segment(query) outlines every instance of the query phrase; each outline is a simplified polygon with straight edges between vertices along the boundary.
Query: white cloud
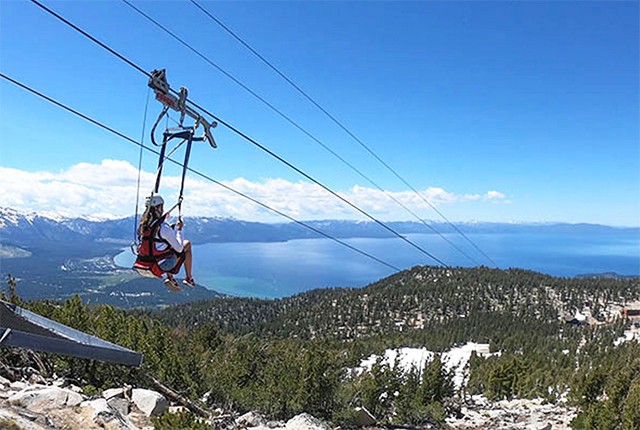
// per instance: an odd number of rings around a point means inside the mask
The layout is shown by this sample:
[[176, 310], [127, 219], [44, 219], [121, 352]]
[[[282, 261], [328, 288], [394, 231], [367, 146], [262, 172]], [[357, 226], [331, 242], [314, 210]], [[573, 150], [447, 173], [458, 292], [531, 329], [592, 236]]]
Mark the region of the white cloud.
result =
[[504, 199], [505, 199], [506, 196], [504, 194], [494, 190], [492, 191], [488, 191], [484, 197], [485, 200]]
[[[28, 172], [16, 169], [0, 167], [0, 186], [3, 190], [0, 205], [26, 211], [50, 211], [73, 215], [124, 217], [134, 213], [138, 176], [138, 170], [128, 162], [116, 160], [104, 160], [99, 164], [79, 163], [61, 172]], [[221, 182], [232, 189], [299, 220], [320, 219], [365, 219], [366, 217], [319, 186], [305, 181], [291, 182], [283, 179], [273, 178], [255, 182], [242, 178]], [[456, 194], [440, 188], [432, 187], [420, 191], [418, 195], [412, 191], [388, 192], [356, 185], [347, 190], [337, 191], [340, 196], [379, 219], [386, 220], [405, 220], [414, 218], [398, 202], [420, 216], [426, 218], [437, 218], [431, 207], [468, 202], [505, 202], [506, 196], [495, 189], [482, 194]], [[286, 221], [286, 219], [251, 201], [217, 184], [191, 175], [186, 179], [183, 212], [188, 215], [233, 217], [238, 219], [268, 221]], [[163, 176], [161, 192], [169, 204], [176, 203], [180, 185], [180, 176]], [[155, 182], [155, 173], [141, 172], [140, 205]]]
[[494, 203], [503, 203], [507, 204], [511, 203], [511, 201], [507, 199], [506, 195], [498, 191], [492, 190], [493, 191], [489, 191], [484, 195], [483, 200], [488, 201], [490, 201]]

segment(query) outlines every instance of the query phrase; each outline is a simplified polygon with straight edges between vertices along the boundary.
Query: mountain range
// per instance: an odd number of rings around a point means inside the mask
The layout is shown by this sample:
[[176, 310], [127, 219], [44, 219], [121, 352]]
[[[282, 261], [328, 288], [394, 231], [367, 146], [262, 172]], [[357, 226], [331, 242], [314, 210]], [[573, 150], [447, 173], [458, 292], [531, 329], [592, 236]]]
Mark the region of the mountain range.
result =
[[[215, 297], [217, 293], [201, 287], [178, 294], [169, 294], [160, 282], [139, 277], [130, 270], [116, 266], [112, 258], [134, 242], [136, 219], [132, 217], [117, 219], [96, 219], [39, 213], [27, 213], [9, 208], [0, 208], [0, 275], [4, 278], [10, 275], [18, 279], [20, 294], [26, 299], [64, 299], [73, 294], [80, 294], [87, 303], [109, 303], [121, 306], [159, 306]], [[185, 221], [185, 235], [195, 244], [219, 242], [274, 242], [321, 237], [314, 229], [336, 238], [383, 238], [392, 236], [390, 232], [374, 222], [338, 220], [306, 221], [302, 224], [293, 222], [271, 224], [223, 218], [187, 217]], [[547, 234], [573, 232], [578, 233], [627, 232], [631, 230], [640, 233], [640, 228], [621, 228], [590, 224], [544, 224], [463, 223], [459, 224], [431, 223], [429, 229], [419, 222], [388, 222], [388, 226], [401, 234], [424, 233], [439, 234], [458, 233], [543, 233]]]
[[[315, 229], [337, 238], [362, 237], [376, 238], [393, 237], [392, 233], [373, 221], [330, 220], [304, 221], [305, 226], [300, 223], [265, 223], [244, 221], [231, 218], [207, 217], [185, 217], [185, 231], [191, 241], [196, 244], [219, 242], [271, 242], [320, 237]], [[136, 219], [132, 217], [116, 219], [94, 219], [82, 217], [70, 217], [53, 214], [25, 213], [13, 209], [0, 207], [0, 243], [13, 246], [30, 245], [39, 241], [108, 241], [126, 243], [133, 241], [135, 232]], [[640, 227], [614, 227], [595, 224], [541, 223], [497, 223], [489, 222], [447, 223], [428, 221], [429, 228], [424, 223], [408, 221], [385, 222], [388, 227], [401, 234], [424, 233], [428, 234], [473, 233], [551, 233], [572, 231], [578, 233], [613, 231], [640, 231]]]

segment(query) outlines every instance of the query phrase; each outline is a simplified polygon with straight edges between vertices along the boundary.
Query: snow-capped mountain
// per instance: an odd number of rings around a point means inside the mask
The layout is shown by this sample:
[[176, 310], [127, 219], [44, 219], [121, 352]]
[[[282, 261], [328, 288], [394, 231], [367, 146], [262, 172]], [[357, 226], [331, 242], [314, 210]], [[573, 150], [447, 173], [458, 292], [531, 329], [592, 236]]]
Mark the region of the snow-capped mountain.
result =
[[[325, 220], [303, 222], [309, 228], [294, 222], [271, 224], [216, 217], [185, 217], [185, 233], [193, 243], [223, 242], [271, 242], [320, 237], [317, 230], [336, 238], [362, 237], [367, 238], [378, 238], [393, 237], [392, 233], [371, 221]], [[101, 219], [65, 216], [61, 214], [22, 212], [13, 209], [0, 207], [0, 240], [3, 244], [16, 245], [24, 245], [39, 241], [115, 241], [130, 243], [135, 239], [136, 223], [133, 217], [118, 219]], [[460, 230], [466, 233], [526, 233], [537, 232], [554, 233], [571, 231], [577, 233], [594, 232], [608, 230], [620, 230], [620, 228], [589, 224], [546, 223], [542, 224], [484, 223], [459, 223], [455, 225], [444, 223], [429, 222], [431, 229], [426, 229], [424, 224], [418, 222], [400, 221], [385, 224], [401, 234], [423, 233], [436, 234], [458, 233]]]
[[[38, 241], [116, 241], [129, 242], [133, 241], [136, 229], [134, 218], [96, 220], [80, 217], [70, 217], [59, 214], [27, 213], [8, 208], [0, 208], [0, 241], [5, 244], [25, 245]], [[225, 218], [186, 217], [185, 222], [185, 229], [188, 236], [194, 243], [217, 242], [246, 242], [250, 241], [269, 242], [303, 238], [316, 238], [319, 234], [296, 223], [269, 224]], [[387, 237], [389, 233], [379, 228], [375, 223], [350, 221], [307, 221], [307, 225], [337, 237]]]
[[[54, 213], [21, 212], [14, 209], [0, 207], [0, 241], [5, 244], [13, 244], [20, 245], [29, 244], [35, 241], [61, 241], [66, 242], [112, 238], [118, 240], [126, 239], [125, 231], [131, 236], [133, 231], [133, 219], [107, 220], [100, 220], [78, 217], [70, 217]], [[130, 228], [123, 229], [126, 224]]]
[[33, 240], [63, 240], [67, 238], [71, 240], [77, 239], [83, 235], [65, 225], [66, 220], [59, 216], [45, 216], [35, 213], [24, 213], [8, 208], [0, 208], [0, 239], [4, 242], [12, 242], [23, 243]]

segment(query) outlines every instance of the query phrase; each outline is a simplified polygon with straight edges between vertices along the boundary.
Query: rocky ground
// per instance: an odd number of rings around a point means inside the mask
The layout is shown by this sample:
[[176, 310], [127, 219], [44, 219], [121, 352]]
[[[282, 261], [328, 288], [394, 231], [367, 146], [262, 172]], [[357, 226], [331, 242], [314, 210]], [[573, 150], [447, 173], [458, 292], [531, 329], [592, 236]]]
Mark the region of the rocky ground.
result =
[[[79, 388], [60, 379], [55, 380], [10, 381], [0, 376], [0, 429], [7, 430], [153, 430], [152, 416], [159, 416], [166, 412], [179, 413], [187, 410], [181, 406], [172, 406], [165, 396], [153, 390], [128, 387], [106, 390], [99, 395], [90, 397], [82, 394]], [[320, 430], [330, 430], [328, 425], [307, 414], [298, 415], [287, 422], [278, 422], [268, 421], [258, 414], [250, 413], [238, 417], [230, 416], [212, 417], [209, 421], [212, 429], [239, 430], [245, 429]]]
[[42, 381], [31, 383], [20, 381], [13, 382], [0, 377], [0, 428], [34, 430], [72, 429], [85, 430], [103, 429], [116, 430], [154, 429], [149, 417], [154, 410], [157, 412], [167, 407], [166, 399], [163, 403], [159, 394], [145, 390], [121, 389], [105, 391], [102, 396], [90, 398], [82, 394], [78, 387], [66, 384], [64, 380]]
[[[61, 379], [45, 380], [33, 374], [30, 381], [11, 381], [0, 377], [0, 429], [7, 430], [153, 430], [153, 424], [150, 417], [168, 412], [178, 413], [187, 410], [182, 406], [173, 406], [166, 397], [155, 391], [131, 387], [113, 388], [95, 396], [84, 396], [79, 388]], [[447, 426], [451, 429], [539, 430], [563, 430], [570, 429], [569, 425], [578, 410], [562, 405], [546, 404], [541, 400], [515, 400], [492, 403], [482, 396], [474, 396], [468, 400], [455, 416], [447, 418]], [[223, 430], [331, 430], [331, 426], [308, 414], [301, 414], [285, 422], [270, 421], [257, 413], [249, 413], [239, 416], [219, 416], [208, 419], [212, 429]], [[363, 420], [363, 428], [370, 430], [379, 430], [374, 423]]]
[[527, 399], [505, 400], [491, 403], [484, 396], [473, 396], [467, 404], [461, 408], [459, 416], [447, 418], [446, 422], [453, 429], [468, 430], [472, 429], [513, 430], [571, 430], [570, 423], [577, 414], [578, 410], [562, 403], [555, 404], [547, 403], [541, 399]]

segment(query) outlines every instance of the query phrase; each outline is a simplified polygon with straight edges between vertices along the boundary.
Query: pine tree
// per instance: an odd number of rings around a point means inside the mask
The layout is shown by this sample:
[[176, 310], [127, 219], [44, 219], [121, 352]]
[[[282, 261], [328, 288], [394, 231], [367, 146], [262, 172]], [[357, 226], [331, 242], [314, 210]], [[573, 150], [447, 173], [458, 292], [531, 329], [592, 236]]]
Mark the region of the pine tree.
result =
[[628, 393], [622, 412], [622, 428], [625, 430], [633, 430], [640, 429], [640, 376], [637, 376], [630, 385]]

